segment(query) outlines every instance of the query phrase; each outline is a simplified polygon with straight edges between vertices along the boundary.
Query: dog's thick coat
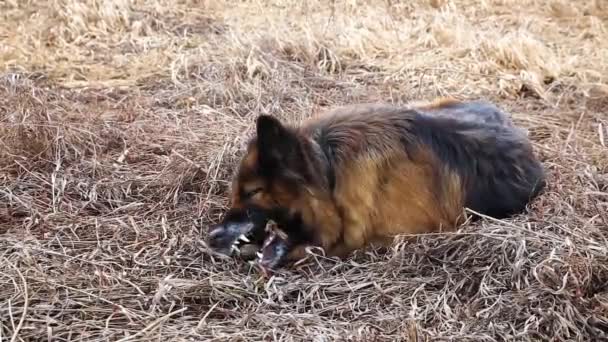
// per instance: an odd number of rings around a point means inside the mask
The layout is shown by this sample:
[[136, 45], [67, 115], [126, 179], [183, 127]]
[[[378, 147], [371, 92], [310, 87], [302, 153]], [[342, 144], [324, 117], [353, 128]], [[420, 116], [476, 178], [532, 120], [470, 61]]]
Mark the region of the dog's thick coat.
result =
[[217, 248], [227, 248], [226, 227], [253, 214], [257, 217], [271, 218], [280, 224], [289, 237], [293, 257], [302, 256], [302, 246], [321, 246], [330, 255], [342, 257], [371, 243], [383, 244], [390, 243], [395, 235], [434, 232], [453, 229], [464, 221], [464, 207], [479, 213], [497, 218], [503, 218], [523, 211], [527, 205], [545, 186], [544, 168], [535, 156], [526, 134], [514, 126], [506, 115], [493, 105], [485, 102], [460, 102], [452, 100], [441, 100], [430, 104], [402, 107], [380, 104], [363, 104], [341, 107], [296, 127], [287, 126], [270, 116], [260, 116], [257, 121], [257, 136], [251, 140], [233, 182], [231, 208], [222, 222], [211, 231]]

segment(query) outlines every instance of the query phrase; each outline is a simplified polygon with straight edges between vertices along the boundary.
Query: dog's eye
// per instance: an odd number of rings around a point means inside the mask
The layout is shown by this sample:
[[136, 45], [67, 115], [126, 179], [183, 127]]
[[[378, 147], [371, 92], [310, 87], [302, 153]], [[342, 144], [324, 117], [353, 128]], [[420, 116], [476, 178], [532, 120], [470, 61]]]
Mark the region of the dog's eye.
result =
[[254, 196], [263, 190], [263, 188], [259, 187], [261, 188], [256, 188], [245, 193], [245, 197], [248, 198], [250, 198]]

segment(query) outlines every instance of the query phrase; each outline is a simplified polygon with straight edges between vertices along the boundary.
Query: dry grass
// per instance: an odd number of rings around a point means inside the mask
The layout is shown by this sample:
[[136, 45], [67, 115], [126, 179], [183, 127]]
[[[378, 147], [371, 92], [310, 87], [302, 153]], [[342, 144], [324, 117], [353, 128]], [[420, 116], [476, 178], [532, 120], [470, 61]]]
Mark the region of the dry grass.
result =
[[[0, 1], [0, 221], [0, 340], [284, 340], [477, 340], [588, 340], [608, 337], [608, 119], [608, 5], [603, 1], [484, 0], [346, 1], [168, 1], [88, 0], [18, 1]], [[343, 262], [317, 257], [295, 270], [285, 270], [268, 281], [236, 260], [220, 260], [211, 255], [202, 241], [207, 223], [216, 221], [226, 204], [227, 181], [256, 114], [271, 113], [295, 122], [336, 104], [376, 100], [396, 102], [429, 99], [440, 94], [464, 99], [487, 98], [512, 112], [516, 122], [528, 129], [551, 177], [546, 193], [533, 203], [531, 213], [505, 221], [486, 220], [449, 235], [421, 237], [416, 244], [398, 243], [388, 254], [363, 253]]]

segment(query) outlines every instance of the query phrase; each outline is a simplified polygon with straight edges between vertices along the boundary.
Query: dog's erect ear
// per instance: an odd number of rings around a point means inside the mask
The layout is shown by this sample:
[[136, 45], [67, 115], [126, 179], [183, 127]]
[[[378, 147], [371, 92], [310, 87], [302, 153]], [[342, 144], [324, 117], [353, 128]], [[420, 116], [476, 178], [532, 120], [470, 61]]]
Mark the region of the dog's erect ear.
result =
[[296, 161], [300, 151], [299, 141], [295, 133], [285, 126], [275, 117], [268, 115], [262, 115], [258, 117], [256, 124], [257, 132], [257, 143], [260, 166], [271, 169], [280, 168], [284, 168], [290, 166], [292, 162]]
[[257, 118], [256, 125], [258, 140], [260, 143], [264, 142], [273, 143], [272, 139], [280, 139], [289, 133], [287, 130], [279, 120], [279, 119], [269, 115], [261, 115]]

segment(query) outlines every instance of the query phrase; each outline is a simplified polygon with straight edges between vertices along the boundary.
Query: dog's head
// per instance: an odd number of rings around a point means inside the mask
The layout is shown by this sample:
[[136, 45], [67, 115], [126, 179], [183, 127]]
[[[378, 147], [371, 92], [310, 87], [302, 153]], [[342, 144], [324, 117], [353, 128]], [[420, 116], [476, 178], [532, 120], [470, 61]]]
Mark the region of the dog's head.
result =
[[[209, 246], [220, 253], [231, 254], [244, 244], [251, 243], [261, 246], [268, 235], [265, 231], [266, 222], [273, 219], [287, 235], [287, 239], [273, 239], [275, 244], [263, 249], [258, 255], [271, 266], [278, 265], [287, 250], [301, 244], [309, 244], [313, 238], [309, 229], [303, 222], [303, 216], [310, 215], [310, 203], [326, 182], [324, 175], [319, 174], [320, 166], [312, 141], [294, 129], [284, 125], [274, 117], [263, 115], [258, 118], [256, 124], [256, 136], [248, 144], [246, 152], [237, 169], [232, 183], [230, 208], [220, 223], [212, 227], [209, 232]], [[268, 253], [275, 255], [262, 255]]]

